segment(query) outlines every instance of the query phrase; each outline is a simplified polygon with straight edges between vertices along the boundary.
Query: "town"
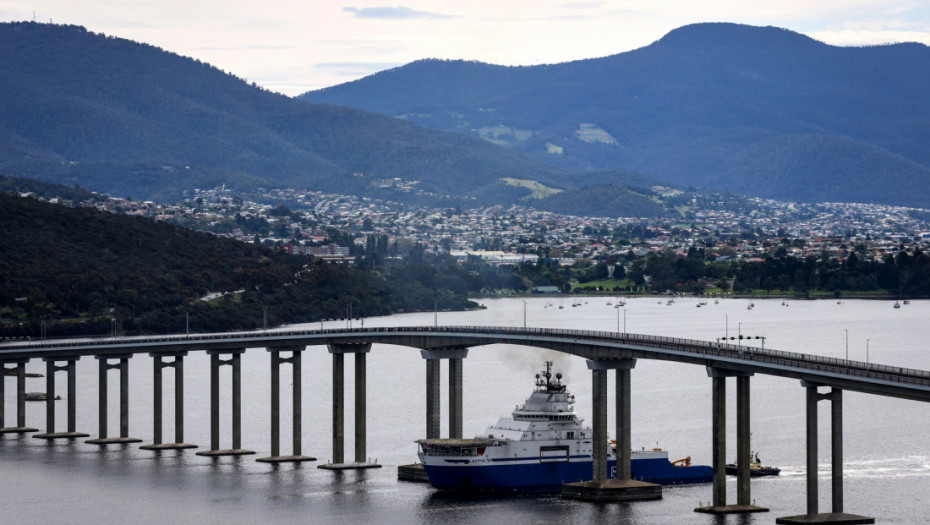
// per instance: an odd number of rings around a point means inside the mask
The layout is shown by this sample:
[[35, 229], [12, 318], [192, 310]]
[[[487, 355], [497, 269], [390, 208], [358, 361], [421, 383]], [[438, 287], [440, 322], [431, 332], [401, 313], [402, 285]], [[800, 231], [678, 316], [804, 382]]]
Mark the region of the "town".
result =
[[418, 208], [366, 198], [294, 189], [266, 190], [246, 201], [224, 187], [197, 191], [181, 204], [163, 204], [111, 197], [91, 204], [100, 209], [171, 222], [247, 242], [256, 242], [339, 262], [349, 262], [372, 235], [384, 238], [391, 244], [419, 244], [432, 253], [448, 252], [460, 258], [473, 254], [491, 264], [512, 264], [543, 256], [565, 265], [582, 265], [630, 254], [640, 258], [651, 252], [672, 251], [682, 257], [695, 245], [705, 250], [707, 260], [759, 260], [775, 255], [802, 258], [827, 253], [841, 261], [854, 249], [861, 260], [880, 261], [890, 253], [925, 251], [930, 238], [930, 210], [903, 207], [848, 203], [799, 204], [754, 198], [746, 201], [750, 209], [743, 212], [717, 207], [701, 210], [697, 198], [682, 218], [603, 218], [562, 215], [522, 206], [496, 206], [466, 210]]

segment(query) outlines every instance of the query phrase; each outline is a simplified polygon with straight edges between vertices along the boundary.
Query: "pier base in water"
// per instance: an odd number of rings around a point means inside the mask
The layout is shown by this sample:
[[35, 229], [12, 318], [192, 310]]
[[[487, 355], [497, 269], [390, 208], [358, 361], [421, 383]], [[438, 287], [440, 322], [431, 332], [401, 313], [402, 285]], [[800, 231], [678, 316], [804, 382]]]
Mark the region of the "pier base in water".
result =
[[27, 427], [7, 427], [3, 428], [0, 428], [0, 434], [23, 433], [37, 432], [38, 430], [37, 428]]
[[77, 432], [53, 432], [49, 433], [33, 434], [32, 436], [33, 438], [50, 440], [61, 439], [74, 439], [78, 438], [89, 437], [89, 434], [85, 433]]
[[769, 508], [760, 507], [753, 505], [743, 505], [738, 504], [734, 505], [711, 506], [703, 507], [699, 507], [694, 509], [695, 512], [710, 514], [739, 514], [763, 512], [768, 512]]
[[827, 523], [833, 525], [844, 525], [875, 524], [875, 518], [868, 517], [844, 513], [822, 513], [818, 514], [809, 514], [777, 518], [775, 524], [814, 524]]
[[633, 480], [624, 480], [608, 479], [601, 481], [589, 481], [565, 484], [562, 487], [562, 498], [599, 502], [633, 501], [644, 500], [654, 500], [662, 498], [662, 485]]
[[422, 464], [420, 463], [413, 463], [415, 464], [399, 465], [397, 474], [398, 480], [420, 482], [428, 482], [429, 479]]
[[330, 463], [317, 466], [321, 469], [332, 470], [358, 470], [367, 469], [379, 468], [383, 467], [379, 464], [371, 462], [348, 462], [346, 463]]
[[298, 455], [292, 455], [288, 456], [280, 456], [264, 457], [256, 459], [257, 462], [276, 464], [283, 463], [294, 463], [316, 461], [316, 458], [308, 456]]
[[139, 449], [152, 451], [173, 450], [193, 449], [198, 447], [197, 445], [186, 443], [156, 443], [158, 444], [144, 445], [139, 447]]
[[255, 451], [243, 449], [219, 449], [217, 450], [212, 450], [197, 452], [196, 455], [199, 456], [211, 457], [234, 456], [250, 455], [255, 454]]

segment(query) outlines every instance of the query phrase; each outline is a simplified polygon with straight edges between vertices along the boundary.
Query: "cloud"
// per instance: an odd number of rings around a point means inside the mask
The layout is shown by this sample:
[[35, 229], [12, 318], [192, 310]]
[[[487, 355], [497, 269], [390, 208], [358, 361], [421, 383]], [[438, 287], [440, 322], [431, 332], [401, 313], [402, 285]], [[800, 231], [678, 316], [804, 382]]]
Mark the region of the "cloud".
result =
[[401, 6], [394, 7], [370, 7], [366, 8], [346, 7], [342, 7], [344, 12], [352, 13], [355, 18], [380, 19], [398, 20], [411, 19], [430, 19], [451, 18], [451, 16], [439, 13], [417, 10]]

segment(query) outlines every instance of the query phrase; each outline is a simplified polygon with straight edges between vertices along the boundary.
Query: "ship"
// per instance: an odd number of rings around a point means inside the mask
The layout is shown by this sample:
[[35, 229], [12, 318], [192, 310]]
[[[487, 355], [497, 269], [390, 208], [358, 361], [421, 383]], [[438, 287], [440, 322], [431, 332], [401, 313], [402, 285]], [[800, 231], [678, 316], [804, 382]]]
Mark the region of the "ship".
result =
[[[511, 417], [502, 417], [482, 434], [472, 438], [421, 439], [416, 441], [419, 446], [418, 456], [432, 486], [441, 490], [470, 491], [548, 492], [561, 490], [562, 484], [592, 480], [593, 446], [606, 447], [609, 477], [616, 477], [616, 456], [613, 443], [594, 443], [592, 427], [586, 427], [574, 411], [574, 397], [563, 383], [561, 373], [552, 374], [552, 362], [545, 362], [545, 369], [537, 374], [534, 390], [522, 405], [516, 405]], [[659, 448], [631, 452], [631, 470], [634, 479], [661, 484], [712, 482], [713, 468], [708, 466], [690, 465], [690, 457], [674, 463], [668, 460], [668, 452]]]

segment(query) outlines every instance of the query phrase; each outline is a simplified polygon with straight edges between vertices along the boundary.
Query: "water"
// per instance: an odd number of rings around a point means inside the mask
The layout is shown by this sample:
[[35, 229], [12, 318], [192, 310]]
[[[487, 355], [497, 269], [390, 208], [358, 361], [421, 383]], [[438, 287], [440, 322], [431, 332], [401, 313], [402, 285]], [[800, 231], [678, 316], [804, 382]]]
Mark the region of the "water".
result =
[[[752, 498], [771, 513], [717, 518], [692, 512], [711, 500], [711, 485], [666, 487], [662, 501], [599, 505], [563, 500], [556, 495], [467, 497], [437, 493], [424, 484], [396, 481], [396, 466], [415, 461], [415, 441], [425, 433], [425, 364], [416, 349], [375, 344], [368, 358], [368, 456], [383, 465], [383, 469], [338, 473], [315, 468], [331, 457], [331, 358], [321, 346], [306, 349], [303, 365], [303, 453], [320, 459], [313, 464], [270, 466], [253, 460], [269, 454], [269, 356], [263, 349], [251, 349], [243, 355], [243, 445], [258, 455], [212, 460], [189, 451], [152, 453], [130, 445], [103, 448], [78, 441], [49, 443], [26, 436], [0, 436], [0, 518], [5, 522], [200, 523], [305, 522], [324, 523], [552, 523], [607, 522], [627, 524], [702, 523], [772, 523], [776, 517], [805, 513], [804, 390], [796, 380], [758, 375], [752, 378], [752, 445], [765, 463], [782, 467], [782, 476], [752, 481]], [[628, 332], [713, 340], [724, 335], [765, 336], [766, 347], [836, 357], [867, 360], [878, 363], [930, 370], [930, 355], [923, 344], [930, 339], [930, 301], [915, 301], [896, 310], [889, 301], [806, 301], [756, 300], [751, 311], [748, 300], [724, 300], [697, 308], [695, 299], [680, 299], [670, 306], [654, 297], [627, 301], [625, 319]], [[844, 396], [845, 511], [878, 517], [881, 523], [925, 523], [922, 500], [930, 491], [930, 410], [924, 403], [846, 392]], [[702, 367], [640, 359], [633, 371], [632, 440], [635, 447], [663, 446], [675, 458], [689, 456], [700, 465], [711, 460], [710, 383]], [[474, 435], [525, 399], [544, 360], [553, 360], [577, 399], [577, 412], [590, 419], [591, 376], [582, 358], [517, 346], [495, 345], [471, 349], [464, 363], [464, 434]], [[583, 306], [558, 309], [559, 299], [485, 299], [486, 311], [425, 313], [364, 320], [366, 327], [397, 325], [523, 325], [525, 312], [527, 326], [623, 331], [624, 312], [606, 304], [607, 298], [590, 299]], [[203, 353], [192, 353], [185, 359], [186, 442], [209, 445], [209, 361]], [[140, 354], [131, 360], [130, 435], [151, 440], [151, 359]], [[97, 436], [97, 365], [87, 357], [78, 362], [78, 430]], [[820, 510], [830, 511], [829, 404], [820, 404]], [[346, 457], [353, 458], [352, 356], [346, 358]], [[223, 368], [222, 448], [230, 446], [229, 369]], [[728, 456], [735, 456], [735, 382], [728, 382]], [[165, 370], [165, 438], [173, 440], [172, 371]], [[109, 433], [118, 434], [117, 373], [111, 372]], [[44, 429], [44, 404], [27, 404], [27, 425]], [[289, 414], [290, 365], [282, 366], [282, 414]], [[6, 423], [15, 422], [14, 378], [7, 378]], [[290, 420], [282, 417], [282, 454], [290, 453]], [[65, 401], [58, 403], [56, 428], [65, 429]], [[44, 390], [44, 379], [27, 379], [27, 391]], [[442, 366], [442, 403], [446, 404], [447, 366]], [[26, 370], [44, 373], [44, 363], [34, 359]], [[728, 502], [735, 503], [735, 480], [728, 480]], [[66, 392], [64, 374], [59, 374], [57, 392]], [[449, 416], [442, 411], [443, 433]]]

